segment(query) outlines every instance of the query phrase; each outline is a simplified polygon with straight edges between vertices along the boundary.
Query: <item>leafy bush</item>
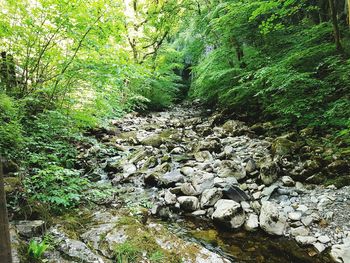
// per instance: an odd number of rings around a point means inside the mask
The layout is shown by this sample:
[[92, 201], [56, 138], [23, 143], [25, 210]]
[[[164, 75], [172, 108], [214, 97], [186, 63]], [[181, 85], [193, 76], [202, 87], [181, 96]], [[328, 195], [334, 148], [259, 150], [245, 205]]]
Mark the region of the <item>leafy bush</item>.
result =
[[65, 169], [55, 165], [49, 165], [46, 169], [40, 170], [34, 175], [26, 177], [24, 183], [28, 196], [32, 202], [38, 202], [48, 207], [51, 211], [58, 212], [64, 209], [76, 206], [79, 204], [83, 196], [82, 192], [89, 184], [87, 180], [81, 177], [78, 171], [70, 169]]
[[46, 241], [38, 242], [35, 240], [31, 240], [29, 244], [27, 253], [28, 253], [29, 260], [32, 262], [40, 262], [45, 252], [49, 247], [49, 245], [44, 242]]
[[11, 158], [19, 149], [22, 145], [23, 141], [22, 132], [22, 127], [20, 123], [19, 116], [18, 107], [11, 98], [4, 94], [0, 92], [0, 155]]
[[78, 138], [78, 130], [74, 124], [72, 119], [68, 116], [63, 115], [60, 111], [47, 111], [34, 117], [34, 120], [27, 124], [26, 152], [25, 152], [27, 164], [32, 167], [45, 167], [51, 165], [61, 165], [68, 168], [73, 166], [76, 154], [76, 150], [72, 143]]

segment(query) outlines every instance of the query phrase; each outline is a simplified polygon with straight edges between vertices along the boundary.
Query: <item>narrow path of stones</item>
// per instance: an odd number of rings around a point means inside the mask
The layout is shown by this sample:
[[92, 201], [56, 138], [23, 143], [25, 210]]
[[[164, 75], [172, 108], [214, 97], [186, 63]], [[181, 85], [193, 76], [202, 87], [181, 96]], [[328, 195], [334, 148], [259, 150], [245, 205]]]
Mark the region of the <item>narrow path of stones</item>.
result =
[[[329, 262], [328, 258], [319, 256], [330, 253], [335, 262], [350, 262], [350, 209], [349, 186], [341, 189], [308, 186], [294, 180], [287, 175], [293, 172], [298, 165], [280, 155], [281, 147], [272, 144], [278, 139], [257, 136], [242, 122], [230, 120], [221, 125], [217, 125], [220, 116], [205, 114], [193, 105], [182, 105], [165, 112], [153, 113], [145, 115], [129, 114], [122, 119], [113, 121], [112, 128], [95, 132], [100, 144], [81, 147], [80, 164], [86, 175], [101, 184], [105, 183], [113, 185], [117, 192], [106, 202], [108, 209], [101, 205], [81, 231], [79, 238], [70, 237], [59, 224], [48, 231], [59, 241], [55, 252], [48, 255], [49, 262], [110, 262], [114, 258], [113, 249], [116, 245], [124, 242], [132, 235], [136, 235], [131, 230], [153, 236], [157, 244], [163, 249], [181, 257], [182, 262], [228, 262], [232, 260], [195, 243], [191, 242], [171, 233], [165, 225], [148, 218], [151, 215], [174, 222], [186, 216], [208, 220], [228, 233], [240, 229], [250, 232], [261, 231], [273, 236], [284, 236], [295, 240], [301, 247], [305, 247], [311, 259], [304, 262]], [[132, 212], [137, 221], [127, 224], [125, 220], [125, 208]], [[300, 262], [282, 256], [276, 261], [263, 258], [259, 262]], [[151, 262], [147, 254], [142, 262]], [[246, 262], [238, 258], [235, 262]]]

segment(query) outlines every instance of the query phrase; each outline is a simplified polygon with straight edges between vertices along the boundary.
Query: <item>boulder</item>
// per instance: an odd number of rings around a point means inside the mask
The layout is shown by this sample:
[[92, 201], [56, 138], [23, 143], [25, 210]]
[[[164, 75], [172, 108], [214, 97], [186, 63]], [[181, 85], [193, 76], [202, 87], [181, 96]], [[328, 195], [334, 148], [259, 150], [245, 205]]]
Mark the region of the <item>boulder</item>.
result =
[[202, 194], [200, 203], [202, 208], [206, 208], [212, 206], [214, 206], [217, 201], [223, 196], [222, 191], [217, 188], [211, 188], [213, 189], [208, 189], [204, 190]]
[[236, 202], [232, 200], [222, 199], [215, 204], [215, 210], [213, 214], [212, 213], [212, 218], [216, 224], [226, 227], [235, 229], [240, 227], [244, 224], [245, 220], [245, 214], [239, 203]]
[[291, 141], [283, 136], [281, 137], [276, 138], [272, 144], [272, 152], [274, 156], [284, 156], [292, 154], [295, 151], [296, 147], [295, 143]]
[[15, 226], [19, 235], [26, 238], [29, 238], [41, 236], [45, 231], [45, 222], [41, 220], [35, 220], [31, 221], [27, 220], [22, 220], [24, 221], [19, 221], [15, 223]]
[[260, 166], [260, 178], [265, 185], [270, 185], [276, 181], [278, 177], [278, 172], [279, 174], [280, 169], [277, 163], [273, 161], [270, 160], [265, 162]]
[[197, 197], [191, 196], [180, 196], [182, 197], [178, 197], [177, 199], [180, 205], [180, 208], [185, 211], [190, 212], [197, 210], [199, 207], [199, 202]]
[[283, 213], [278, 210], [277, 204], [269, 201], [264, 201], [263, 200], [259, 218], [261, 228], [268, 233], [272, 235], [283, 235], [284, 232], [286, 227], [286, 222], [287, 218], [286, 217]]

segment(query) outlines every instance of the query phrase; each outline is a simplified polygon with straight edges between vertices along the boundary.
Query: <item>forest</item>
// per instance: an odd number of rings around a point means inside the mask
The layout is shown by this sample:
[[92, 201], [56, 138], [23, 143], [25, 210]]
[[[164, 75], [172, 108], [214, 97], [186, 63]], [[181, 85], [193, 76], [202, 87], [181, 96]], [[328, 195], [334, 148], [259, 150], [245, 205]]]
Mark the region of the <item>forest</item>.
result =
[[[0, 262], [119, 262], [299, 262], [350, 262], [350, 0], [39, 0], [0, 0]], [[179, 249], [169, 249], [159, 243], [168, 243]], [[269, 237], [277, 235], [283, 238], [281, 242]], [[155, 235], [152, 225], [160, 224]], [[117, 238], [122, 228], [125, 238]], [[177, 227], [173, 222], [185, 222]]]

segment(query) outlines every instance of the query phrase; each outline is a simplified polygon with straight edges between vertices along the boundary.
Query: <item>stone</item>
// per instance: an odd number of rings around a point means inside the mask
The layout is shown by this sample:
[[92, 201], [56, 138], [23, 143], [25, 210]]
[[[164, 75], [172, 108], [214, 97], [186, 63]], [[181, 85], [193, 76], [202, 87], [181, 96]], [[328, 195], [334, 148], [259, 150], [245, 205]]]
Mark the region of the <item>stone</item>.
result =
[[68, 257], [72, 260], [79, 262], [96, 263], [106, 263], [101, 257], [97, 255], [88, 248], [87, 245], [80, 241], [69, 238], [57, 227], [53, 227], [49, 232], [53, 237], [55, 241], [56, 245], [56, 249]]
[[344, 239], [342, 244], [337, 244], [332, 246], [330, 254], [333, 260], [338, 263], [350, 263], [350, 237], [348, 237]]
[[276, 162], [272, 161], [268, 161], [264, 163], [263, 163], [260, 168], [260, 178], [265, 185], [270, 185], [274, 183], [277, 180], [280, 169]]
[[223, 160], [220, 164], [220, 166], [217, 173], [219, 177], [225, 178], [226, 177], [234, 177], [238, 180], [244, 179], [246, 176], [246, 172], [244, 168], [240, 165], [239, 165], [232, 161], [228, 160]]
[[229, 199], [233, 200], [237, 202], [247, 201], [250, 200], [250, 197], [242, 190], [237, 186], [233, 185], [228, 187], [227, 187], [224, 189], [223, 190], [224, 197], [227, 199]]
[[135, 165], [131, 163], [129, 163], [123, 166], [123, 174], [124, 178], [126, 178], [133, 174], [137, 171], [137, 169]]
[[284, 214], [278, 210], [277, 204], [269, 201], [263, 201], [259, 218], [261, 228], [268, 233], [272, 235], [283, 235], [284, 232], [286, 227], [286, 220], [287, 220]]
[[298, 236], [308, 236], [310, 232], [308, 229], [303, 226], [298, 226], [300, 227], [292, 228], [291, 227], [290, 234], [295, 237]]
[[215, 177], [214, 180], [214, 186], [217, 187], [226, 188], [233, 185], [237, 185], [238, 183], [237, 179], [234, 177], [224, 177], [226, 178]]
[[245, 214], [239, 203], [236, 202], [232, 200], [222, 199], [215, 204], [215, 210], [212, 216], [213, 222], [226, 227], [235, 229], [240, 227], [244, 224], [245, 220]]
[[318, 241], [324, 244], [325, 244], [331, 241], [332, 240], [328, 237], [330, 236], [324, 235], [322, 235], [318, 237]]
[[311, 216], [305, 216], [307, 217], [303, 217], [302, 216], [301, 221], [305, 226], [308, 226], [312, 224], [314, 220], [315, 219]]
[[259, 225], [259, 220], [258, 215], [254, 214], [249, 214], [247, 219], [244, 225], [244, 228], [248, 231], [256, 231], [258, 229]]
[[180, 205], [180, 208], [185, 211], [190, 212], [197, 210], [199, 207], [199, 202], [197, 197], [191, 196], [180, 196], [182, 197], [178, 197], [177, 199]]
[[199, 151], [201, 152], [196, 152], [194, 155], [196, 161], [199, 162], [212, 162], [213, 160], [213, 158], [209, 151]]
[[166, 204], [171, 205], [175, 204], [177, 200], [176, 195], [172, 193], [167, 189], [165, 192], [164, 197], [164, 201], [165, 199]]
[[291, 141], [283, 136], [282, 136], [275, 139], [272, 144], [272, 152], [274, 156], [284, 156], [292, 154], [295, 151], [296, 147], [295, 143]]
[[259, 199], [261, 196], [261, 191], [260, 191], [253, 193], [252, 196], [254, 199], [255, 200]]
[[206, 208], [212, 206], [214, 206], [217, 201], [222, 198], [223, 195], [221, 190], [220, 190], [216, 188], [211, 188], [213, 189], [208, 189], [204, 190], [202, 194], [200, 203], [202, 208]]
[[204, 190], [209, 189], [214, 187], [214, 176], [212, 173], [204, 172], [198, 172], [192, 179], [192, 184], [198, 194], [202, 193]]
[[313, 236], [298, 236], [294, 239], [301, 245], [310, 245], [316, 242], [317, 242], [317, 238]]
[[252, 159], [249, 159], [245, 166], [245, 168], [246, 172], [250, 174], [257, 170], [257, 166], [256, 162]]
[[288, 213], [289, 220], [290, 219], [293, 221], [298, 221], [300, 220], [302, 215], [301, 212], [292, 212]]
[[295, 185], [295, 181], [289, 176], [284, 176], [281, 178], [283, 185], [290, 187]]
[[45, 222], [41, 220], [35, 220], [31, 221], [27, 220], [22, 220], [24, 221], [19, 221], [15, 223], [15, 226], [19, 235], [23, 237], [28, 238], [36, 237], [40, 236], [44, 233], [45, 229]]
[[183, 183], [182, 185], [181, 183], [180, 189], [182, 193], [183, 194], [187, 196], [197, 195], [198, 194], [194, 187], [193, 187], [191, 183]]
[[175, 184], [180, 182], [184, 182], [184, 177], [180, 172], [179, 170], [175, 170], [170, 172], [169, 172], [159, 177], [159, 181], [162, 186], [169, 187], [175, 186]]
[[194, 170], [193, 168], [188, 166], [185, 166], [181, 168], [180, 171], [183, 175], [190, 177], [194, 174]]
[[318, 242], [316, 243], [313, 244], [313, 245], [315, 249], [318, 254], [322, 253], [326, 248], [327, 247], [323, 244]]

